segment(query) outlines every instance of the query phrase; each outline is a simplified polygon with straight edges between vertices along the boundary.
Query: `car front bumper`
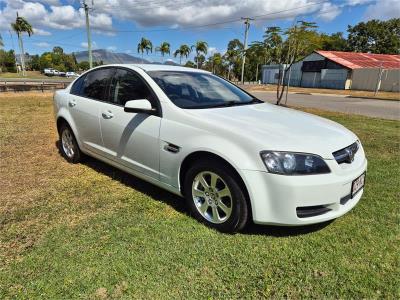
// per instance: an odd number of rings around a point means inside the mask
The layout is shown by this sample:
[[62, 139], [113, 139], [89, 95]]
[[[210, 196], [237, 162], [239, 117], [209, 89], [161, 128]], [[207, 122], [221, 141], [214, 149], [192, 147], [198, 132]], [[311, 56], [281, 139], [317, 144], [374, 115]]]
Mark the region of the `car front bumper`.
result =
[[299, 176], [284, 176], [261, 171], [242, 170], [245, 183], [249, 193], [252, 207], [253, 221], [258, 224], [264, 224], [294, 226], [318, 223], [334, 219], [339, 217], [351, 210], [359, 201], [363, 193], [363, 188], [351, 199], [351, 188], [353, 180], [365, 172], [367, 168], [367, 160], [364, 158], [357, 168], [349, 170], [345, 172], [333, 172], [328, 174]]

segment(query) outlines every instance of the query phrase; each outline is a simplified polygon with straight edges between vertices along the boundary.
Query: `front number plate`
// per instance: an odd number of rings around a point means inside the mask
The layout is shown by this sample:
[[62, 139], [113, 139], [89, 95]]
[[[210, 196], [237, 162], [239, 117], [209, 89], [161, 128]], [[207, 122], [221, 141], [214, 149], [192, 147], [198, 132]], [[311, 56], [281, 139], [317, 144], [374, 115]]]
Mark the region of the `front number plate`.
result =
[[352, 188], [351, 192], [352, 198], [363, 188], [365, 183], [365, 179], [366, 173], [363, 173], [362, 175], [355, 179], [352, 183]]

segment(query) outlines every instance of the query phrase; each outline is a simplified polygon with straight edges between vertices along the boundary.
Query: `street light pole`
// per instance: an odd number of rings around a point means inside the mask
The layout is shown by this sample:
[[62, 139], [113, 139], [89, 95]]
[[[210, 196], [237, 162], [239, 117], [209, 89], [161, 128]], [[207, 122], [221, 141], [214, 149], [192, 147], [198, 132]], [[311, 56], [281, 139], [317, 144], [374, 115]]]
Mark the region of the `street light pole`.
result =
[[93, 67], [92, 50], [91, 34], [90, 30], [89, 15], [89, 7], [86, 2], [86, 0], [83, 0], [83, 7], [85, 12], [86, 26], [87, 35], [88, 47], [88, 55], [89, 65], [91, 69]]
[[245, 26], [245, 32], [244, 45], [244, 49], [242, 62], [241, 77], [241, 83], [244, 84], [244, 73], [246, 54], [247, 47], [248, 33], [250, 25], [250, 20], [254, 20], [254, 19], [247, 17], [245, 18], [241, 18], [246, 21], [244, 22]]

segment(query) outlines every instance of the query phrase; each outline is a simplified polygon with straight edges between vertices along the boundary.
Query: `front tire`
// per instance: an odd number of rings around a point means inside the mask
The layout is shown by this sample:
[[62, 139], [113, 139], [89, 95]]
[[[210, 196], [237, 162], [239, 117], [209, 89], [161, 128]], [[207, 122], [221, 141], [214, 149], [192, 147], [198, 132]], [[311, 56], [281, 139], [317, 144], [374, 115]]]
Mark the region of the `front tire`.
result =
[[80, 162], [82, 158], [82, 154], [80, 150], [75, 137], [70, 127], [66, 124], [62, 124], [59, 131], [59, 148], [60, 152], [65, 159], [69, 162], [72, 163], [76, 163]]
[[192, 215], [199, 221], [222, 232], [232, 233], [242, 230], [247, 223], [249, 216], [249, 209], [245, 191], [240, 183], [240, 181], [230, 167], [217, 160], [198, 161], [190, 167], [186, 173], [184, 181], [184, 193], [187, 204]]

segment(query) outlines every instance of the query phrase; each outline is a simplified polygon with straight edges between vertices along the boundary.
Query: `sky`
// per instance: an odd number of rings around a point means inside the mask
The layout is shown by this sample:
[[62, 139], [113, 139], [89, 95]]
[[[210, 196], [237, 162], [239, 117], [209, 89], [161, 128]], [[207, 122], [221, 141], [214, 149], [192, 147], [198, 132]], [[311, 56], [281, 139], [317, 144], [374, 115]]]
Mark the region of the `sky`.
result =
[[[384, 20], [400, 16], [400, 0], [394, 0], [194, 0], [85, 0], [90, 9], [90, 22], [92, 30], [93, 49], [107, 49], [113, 52], [127, 53], [136, 56], [141, 56], [137, 51], [137, 44], [143, 36], [150, 39], [155, 47], [165, 41], [171, 44], [171, 54], [182, 44], [192, 45], [198, 40], [206, 41], [209, 46], [209, 54], [226, 51], [227, 43], [234, 38], [244, 41], [244, 25], [241, 17], [250, 17], [254, 19], [251, 23], [248, 41], [262, 40], [262, 36], [266, 27], [271, 26], [289, 27], [295, 22], [301, 20], [316, 22], [319, 26], [318, 30], [327, 33], [342, 32], [346, 34], [347, 26], [372, 19]], [[66, 53], [87, 50], [87, 41], [84, 11], [82, 7], [83, 0], [0, 0], [0, 34], [2, 35], [5, 49], [16, 49], [18, 45], [15, 33], [11, 31], [10, 23], [15, 21], [17, 12], [31, 23], [34, 29], [34, 36], [23, 36], [25, 51], [31, 54], [39, 54], [50, 50], [55, 46], [61, 46]], [[144, 54], [144, 58], [153, 61], [161, 61], [161, 54], [152, 52], [148, 55]], [[164, 58], [179, 61], [171, 55]]]

